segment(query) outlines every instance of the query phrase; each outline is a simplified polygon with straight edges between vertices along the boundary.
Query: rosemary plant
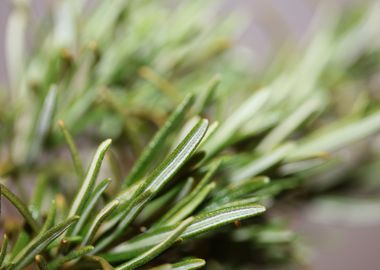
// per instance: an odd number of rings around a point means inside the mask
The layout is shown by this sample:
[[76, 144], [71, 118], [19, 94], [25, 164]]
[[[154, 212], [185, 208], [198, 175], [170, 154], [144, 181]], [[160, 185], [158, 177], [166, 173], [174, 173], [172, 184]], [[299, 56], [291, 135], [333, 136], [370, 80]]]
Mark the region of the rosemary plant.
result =
[[[213, 13], [218, 5], [201, 1], [184, 1], [174, 4], [158, 1], [101, 1], [88, 12], [83, 1], [62, 0], [55, 3], [49, 26], [33, 33], [34, 45], [30, 54], [26, 54], [25, 44], [29, 9], [27, 1], [16, 1], [8, 20], [6, 42], [9, 83], [0, 96], [0, 155], [1, 194], [19, 213], [22, 218], [15, 221], [2, 213], [1, 223], [4, 236], [0, 252], [0, 268], [10, 270], [28, 269], [33, 265], [41, 270], [64, 269], [197, 269], [209, 262], [208, 269], [249, 269], [263, 258], [278, 256], [291, 260], [297, 257], [294, 234], [266, 213], [287, 195], [306, 200], [342, 184], [349, 173], [364, 166], [362, 161], [345, 167], [341, 149], [350, 150], [353, 143], [362, 140], [368, 145], [372, 144], [371, 136], [380, 130], [380, 114], [377, 103], [378, 84], [370, 85], [371, 76], [377, 73], [380, 61], [379, 4], [348, 15], [352, 20], [335, 20], [318, 33], [299, 58], [289, 53], [265, 73], [250, 74], [249, 67], [233, 44], [233, 36], [243, 24], [239, 16], [232, 15], [222, 20]], [[312, 180], [341, 168], [340, 174], [326, 182]]]

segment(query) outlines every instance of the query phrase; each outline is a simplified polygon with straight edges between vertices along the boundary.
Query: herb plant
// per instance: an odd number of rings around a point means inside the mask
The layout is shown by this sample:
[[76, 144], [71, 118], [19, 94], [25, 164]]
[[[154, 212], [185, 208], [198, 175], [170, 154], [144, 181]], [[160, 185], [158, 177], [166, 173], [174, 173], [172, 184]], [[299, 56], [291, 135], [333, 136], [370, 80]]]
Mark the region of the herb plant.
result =
[[[218, 5], [201, 1], [182, 1], [176, 4], [159, 1], [101, 1], [88, 11], [84, 1], [57, 1], [44, 29], [32, 33], [34, 42], [29, 55], [21, 44], [26, 44], [28, 5], [27, 1], [16, 1], [8, 20], [6, 42], [9, 85], [3, 88], [0, 99], [0, 155], [1, 194], [10, 204], [7, 208], [17, 210], [22, 218], [15, 221], [2, 213], [1, 223], [4, 234], [0, 254], [0, 268], [10, 270], [28, 269], [33, 266], [40, 270], [53, 269], [195, 269], [204, 267], [207, 260], [209, 269], [250, 269], [266, 260], [272, 261], [279, 257], [285, 260], [299, 260], [294, 235], [267, 212], [288, 196], [305, 201], [346, 183], [347, 175], [377, 160], [375, 156], [353, 164], [347, 169], [342, 159], [342, 149], [350, 151], [353, 143], [359, 141], [372, 145], [373, 135], [380, 130], [380, 112], [377, 107], [376, 86], [369, 86], [370, 77], [377, 72], [380, 63], [379, 4], [348, 15], [352, 20], [337, 19], [315, 36], [300, 58], [289, 52], [265, 72], [253, 73], [234, 43], [233, 36], [242, 23], [239, 16], [230, 15], [223, 19], [213, 14]], [[340, 168], [341, 174], [324, 183], [314, 180]]]

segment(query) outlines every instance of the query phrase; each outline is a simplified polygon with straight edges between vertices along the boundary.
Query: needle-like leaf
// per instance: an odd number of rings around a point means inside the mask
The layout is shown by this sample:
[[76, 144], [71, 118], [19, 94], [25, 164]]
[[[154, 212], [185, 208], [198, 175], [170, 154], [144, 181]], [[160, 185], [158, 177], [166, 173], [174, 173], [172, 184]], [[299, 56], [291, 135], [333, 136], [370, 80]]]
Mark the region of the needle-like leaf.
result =
[[13, 193], [4, 185], [0, 183], [0, 191], [16, 208], [24, 218], [25, 220], [30, 226], [36, 235], [39, 231], [39, 225], [37, 221], [35, 220], [25, 204], [22, 201], [22, 200]]
[[4, 234], [4, 235], [1, 248], [0, 251], [0, 268], [2, 267], [5, 257], [7, 253], [8, 245], [8, 239], [7, 235]]
[[69, 212], [69, 216], [79, 214], [83, 211], [83, 207], [87, 202], [89, 197], [93, 190], [94, 185], [100, 169], [101, 164], [106, 152], [110, 146], [112, 141], [110, 138], [101, 143], [97, 150], [91, 163], [85, 178], [73, 202]]
[[51, 204], [51, 206], [48, 215], [44, 224], [40, 232], [38, 233], [41, 235], [43, 234], [54, 225], [54, 223], [56, 216], [56, 203], [54, 199]]
[[[208, 121], [202, 118], [193, 128], [186, 137], [170, 155], [164, 160], [160, 166], [156, 168], [148, 178], [140, 186], [134, 193], [123, 214], [116, 217], [116, 221], [122, 219], [124, 220], [117, 227], [117, 229], [103, 240], [102, 244], [96, 245], [95, 249], [97, 251], [103, 248], [120, 235], [126, 227], [132, 220], [124, 218], [127, 217], [134, 218], [142, 209], [152, 196], [159, 192], [161, 189], [175, 174], [185, 163], [191, 156], [201, 141], [207, 129]], [[129, 214], [129, 211], [132, 211], [133, 215]], [[115, 225], [115, 219], [111, 222]]]
[[78, 234], [81, 229], [82, 229], [90, 214], [94, 208], [99, 199], [105, 190], [109, 185], [111, 181], [112, 180], [108, 178], [100, 182], [93, 192], [88, 200], [88, 203], [86, 204], [78, 221], [75, 225], [72, 234], [74, 235]]
[[205, 260], [196, 258], [186, 258], [188, 259], [184, 259], [179, 262], [172, 264], [166, 264], [151, 268], [148, 270], [193, 270], [201, 268], [206, 264]]
[[163, 147], [166, 139], [181, 122], [191, 106], [195, 98], [191, 95], [188, 95], [183, 101], [171, 115], [168, 119], [164, 125], [157, 133], [153, 138], [148, 145], [144, 150], [139, 158], [136, 162], [126, 180], [123, 185], [125, 186], [135, 182], [141, 178], [147, 171], [149, 167], [156, 158], [158, 154]]
[[173, 224], [179, 221], [183, 215], [189, 214], [203, 201], [210, 191], [214, 188], [215, 184], [211, 184], [206, 189], [205, 186], [213, 175], [214, 175], [220, 164], [220, 162], [215, 163], [207, 173], [202, 179], [196, 187], [189, 195], [184, 198], [164, 215], [160, 220], [155, 223], [154, 227], [158, 227], [162, 225], [168, 225]]
[[282, 146], [265, 155], [264, 155], [257, 159], [255, 159], [248, 164], [238, 169], [234, 170], [231, 176], [232, 181], [241, 181], [255, 176], [269, 168], [279, 162], [293, 149], [294, 145], [290, 143]]
[[54, 111], [56, 104], [56, 99], [58, 90], [56, 85], [52, 85], [49, 89], [48, 93], [47, 93], [43, 104], [40, 112], [36, 121], [36, 126], [31, 139], [30, 147], [27, 160], [29, 162], [33, 162], [36, 158], [40, 152], [41, 147], [48, 132], [53, 118]]
[[[181, 238], [185, 239], [193, 237], [202, 233], [204, 233], [230, 223], [257, 215], [264, 212], [266, 210], [263, 206], [255, 204], [242, 204], [231, 207], [217, 210], [197, 216], [192, 223], [180, 236]], [[161, 228], [146, 233], [138, 237], [120, 245], [114, 248], [108, 253], [104, 254], [104, 257], [109, 261], [118, 261], [130, 258], [140, 254], [149, 248], [165, 239], [173, 230], [177, 226], [169, 226]]]
[[256, 93], [246, 101], [230, 116], [226, 120], [223, 124], [219, 125], [215, 132], [209, 140], [205, 143], [204, 148], [208, 154], [208, 158], [212, 157], [226, 145], [230, 141], [232, 137], [241, 126], [247, 121], [259, 110], [260, 110], [265, 103], [268, 99], [269, 95], [269, 91], [263, 90]]
[[22, 249], [12, 261], [13, 266], [12, 266], [11, 270], [21, 270], [31, 262], [35, 256], [41, 252], [53, 241], [58, 237], [63, 234], [65, 230], [78, 220], [79, 217], [74, 216], [48, 230], [46, 233], [35, 238], [26, 246]]
[[339, 126], [333, 130], [329, 129], [325, 132], [320, 135], [317, 131], [315, 135], [305, 139], [299, 144], [299, 146], [292, 151], [288, 153], [287, 160], [298, 160], [307, 157], [316, 153], [332, 151], [336, 150], [343, 146], [359, 140], [368, 136], [380, 130], [380, 111], [373, 114], [362, 119], [358, 120], [348, 123], [343, 126]]
[[118, 200], [114, 200], [99, 212], [96, 216], [87, 233], [84, 237], [82, 243], [82, 245], [87, 245], [85, 244], [91, 243], [95, 236], [95, 235], [103, 221], [108, 217], [115, 208], [119, 205], [119, 201]]
[[85, 246], [75, 250], [71, 251], [71, 252], [64, 256], [51, 261], [48, 265], [48, 270], [53, 270], [58, 269], [62, 266], [67, 262], [80, 258], [87, 254], [93, 250], [93, 246]]
[[69, 131], [66, 127], [63, 120], [59, 120], [58, 123], [64, 136], [64, 137], [69, 148], [74, 167], [79, 178], [80, 183], [82, 183], [85, 174], [84, 169], [84, 167], [80, 158], [79, 152], [72, 136]]
[[155, 246], [139, 256], [127, 262], [116, 268], [116, 270], [131, 270], [143, 265], [154, 258], [167, 249], [176, 242], [177, 239], [186, 228], [193, 222], [193, 218], [189, 218], [184, 221], [174, 230], [170, 233], [166, 239], [156, 246]]

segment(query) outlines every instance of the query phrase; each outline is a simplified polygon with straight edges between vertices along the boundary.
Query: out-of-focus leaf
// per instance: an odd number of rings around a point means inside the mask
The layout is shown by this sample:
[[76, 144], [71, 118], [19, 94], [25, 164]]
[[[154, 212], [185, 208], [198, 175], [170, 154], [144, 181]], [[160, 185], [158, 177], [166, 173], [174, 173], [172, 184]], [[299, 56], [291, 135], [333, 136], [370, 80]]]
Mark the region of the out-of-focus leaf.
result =
[[14, 270], [21, 270], [31, 262], [35, 256], [45, 249], [48, 245], [58, 237], [69, 227], [78, 220], [79, 217], [75, 216], [68, 219], [64, 222], [55, 226], [47, 231], [46, 233], [35, 238], [23, 248], [11, 262], [13, 265], [11, 269]]
[[92, 250], [93, 250], [93, 246], [85, 246], [83, 247], [82, 247], [72, 251], [66, 255], [62, 257], [59, 257], [51, 261], [48, 265], [48, 269], [51, 270], [59, 269], [61, 267], [67, 262], [77, 259], [82, 257], [88, 253]]
[[53, 120], [53, 115], [56, 104], [57, 90], [58, 92], [57, 86], [52, 85], [49, 90], [46, 96], [40, 112], [36, 121], [36, 126], [31, 139], [29, 151], [27, 161], [31, 162], [35, 160], [40, 152], [41, 147], [44, 140], [51, 126], [52, 118]]
[[39, 231], [39, 226], [38, 222], [34, 219], [28, 208], [19, 197], [18, 197], [13, 193], [4, 185], [0, 183], [0, 188], [1, 194], [5, 196], [20, 213], [36, 235]]
[[269, 168], [279, 162], [288, 155], [293, 148], [295, 148], [293, 144], [289, 143], [282, 146], [272, 151], [267, 154], [261, 156], [257, 159], [255, 159], [246, 165], [233, 171], [231, 177], [232, 181], [241, 181], [255, 176]]
[[42, 255], [39, 254], [35, 256], [35, 262], [39, 270], [48, 270], [47, 263], [45, 259]]
[[60, 120], [58, 123], [60, 127], [65, 139], [70, 151], [72, 160], [77, 174], [79, 178], [80, 183], [82, 183], [85, 174], [84, 169], [82, 162], [80, 158], [79, 152], [72, 136], [69, 131], [66, 127], [63, 120]]
[[204, 148], [207, 153], [209, 158], [213, 156], [224, 147], [242, 125], [252, 117], [256, 112], [260, 110], [265, 103], [269, 97], [269, 92], [265, 90], [257, 92], [253, 95], [246, 101], [230, 116], [217, 128], [215, 132], [209, 140], [205, 143]]
[[7, 235], [4, 234], [1, 247], [0, 252], [0, 269], [3, 265], [3, 264], [5, 257], [7, 253], [8, 245], [8, 239]]
[[326, 132], [321, 134], [318, 132], [313, 136], [307, 138], [300, 142], [298, 146], [288, 153], [287, 160], [298, 160], [320, 152], [327, 152], [336, 150], [341, 147], [369, 136], [380, 130], [380, 111], [360, 119], [343, 125], [341, 125], [334, 129], [327, 129]]

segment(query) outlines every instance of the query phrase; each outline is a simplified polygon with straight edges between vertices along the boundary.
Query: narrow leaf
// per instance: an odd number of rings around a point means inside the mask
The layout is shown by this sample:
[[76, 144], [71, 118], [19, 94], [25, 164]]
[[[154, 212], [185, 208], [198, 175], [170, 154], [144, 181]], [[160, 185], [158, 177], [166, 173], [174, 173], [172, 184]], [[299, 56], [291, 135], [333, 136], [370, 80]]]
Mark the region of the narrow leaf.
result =
[[31, 263], [34, 257], [41, 252], [53, 241], [58, 237], [69, 227], [78, 220], [79, 217], [75, 216], [68, 219], [64, 222], [50, 229], [44, 234], [35, 238], [22, 250], [19, 253], [13, 260], [12, 262], [14, 265], [12, 270], [19, 270], [24, 269], [24, 267]]
[[87, 245], [85, 244], [91, 243], [95, 236], [95, 235], [103, 221], [107, 218], [114, 209], [119, 205], [119, 201], [118, 200], [114, 200], [99, 212], [96, 216], [88, 231], [83, 240], [82, 245]]
[[93, 250], [93, 246], [85, 246], [75, 250], [71, 251], [71, 252], [64, 256], [53, 260], [48, 264], [48, 269], [50, 270], [54, 270], [59, 268], [68, 262], [82, 257], [87, 254], [91, 251]]
[[87, 220], [90, 214], [93, 210], [96, 204], [101, 196], [105, 190], [109, 185], [111, 181], [111, 179], [107, 178], [100, 182], [93, 192], [88, 200], [88, 203], [86, 204], [78, 221], [75, 225], [72, 233], [73, 235], [77, 235], [83, 227], [83, 226]]
[[127, 178], [124, 183], [124, 187], [133, 183], [140, 179], [147, 171], [147, 170], [154, 160], [155, 161], [157, 156], [165, 145], [164, 143], [167, 138], [172, 131], [179, 125], [188, 111], [193, 102], [194, 98], [192, 95], [188, 95], [183, 101], [171, 115], [168, 119], [164, 125], [157, 133], [149, 143], [142, 153], [140, 157], [136, 162]]
[[150, 190], [153, 192], [158, 192], [165, 183], [173, 177], [173, 176], [182, 166], [190, 157], [197, 147], [201, 141], [207, 130], [208, 122], [206, 119], [202, 119], [193, 128], [186, 137], [170, 155], [164, 161], [160, 166], [156, 168], [153, 172], [148, 178], [145, 183], [145, 190]]
[[4, 235], [1, 248], [0, 251], [0, 269], [3, 265], [3, 264], [5, 257], [7, 253], [8, 245], [8, 238], [6, 234], [4, 234]]
[[253, 95], [238, 108], [232, 115], [228, 117], [222, 125], [220, 125], [210, 139], [205, 143], [204, 148], [208, 154], [208, 158], [212, 157], [225, 146], [226, 146], [233, 136], [243, 124], [247, 121], [258, 111], [259, 111], [268, 99], [269, 95], [269, 91], [263, 90], [258, 92]]
[[241, 181], [255, 176], [264, 171], [268, 169], [274, 165], [279, 162], [293, 149], [294, 145], [290, 143], [288, 143], [257, 159], [255, 159], [248, 164], [238, 169], [234, 170], [231, 176], [232, 181]]
[[172, 264], [166, 264], [152, 268], [148, 269], [151, 270], [192, 270], [202, 268], [206, 264], [205, 260], [196, 258], [189, 258], [187, 259], [183, 259], [182, 261]]
[[41, 209], [46, 188], [47, 182], [47, 177], [44, 175], [40, 175], [37, 179], [36, 184], [31, 201], [31, 208], [35, 210], [40, 214]]
[[90, 195], [93, 190], [94, 185], [99, 172], [102, 161], [106, 152], [110, 146], [112, 141], [111, 139], [108, 139], [101, 143], [101, 144], [98, 148], [90, 165], [89, 169], [83, 182], [72, 204], [71, 208], [69, 212], [69, 216], [72, 216], [81, 213], [83, 209], [81, 208], [86, 204], [88, 199]]
[[102, 239], [99, 243], [96, 244], [94, 252], [96, 252], [104, 248], [110, 244], [113, 241], [123, 234], [127, 227], [135, 218], [141, 211], [142, 209], [152, 196], [152, 192], [145, 192], [138, 197], [133, 201], [131, 202], [126, 210], [123, 214], [120, 219], [121, 221], [112, 232], [108, 233], [106, 237]]
[[[123, 215], [133, 218], [138, 214], [153, 195], [157, 194], [160, 190], [175, 174], [185, 163], [191, 156], [201, 141], [207, 129], [208, 123], [207, 119], [202, 119], [193, 128], [186, 137], [170, 155], [164, 160], [160, 166], [155, 169], [152, 173], [140, 186], [134, 193]], [[124, 216], [120, 215], [111, 221], [114, 225], [118, 220], [123, 219], [123, 221], [118, 225], [118, 229], [108, 236], [101, 245], [96, 245], [96, 251], [100, 250], [100, 248], [103, 248], [111, 242], [122, 233], [122, 232], [131, 221], [122, 217]], [[147, 195], [146, 200], [137, 200], [138, 196], [145, 198], [146, 193], [151, 195]], [[133, 210], [131, 215], [127, 212]]]
[[321, 102], [318, 96], [314, 95], [296, 110], [281, 123], [274, 128], [262, 141], [257, 148], [259, 152], [267, 152], [271, 150], [277, 146], [297, 128], [301, 124], [313, 113], [320, 108]]
[[174, 231], [170, 233], [166, 239], [156, 246], [152, 248], [146, 252], [135, 258], [130, 261], [127, 262], [116, 268], [116, 270], [130, 270], [135, 269], [140, 266], [145, 264], [154, 258], [174, 244], [177, 239], [191, 223], [192, 221], [193, 223], [193, 218], [189, 218], [181, 223]]
[[35, 220], [25, 204], [13, 193], [4, 185], [0, 183], [0, 188], [1, 194], [3, 194], [16, 208], [24, 218], [25, 220], [30, 226], [34, 232], [34, 233], [38, 233], [40, 229], [39, 230], [39, 225], [36, 220]]
[[[169, 225], [175, 223], [174, 220], [179, 221], [179, 217], [186, 213], [190, 214], [192, 210], [194, 210], [205, 198], [209, 192], [213, 189], [215, 184], [213, 184], [206, 189], [205, 186], [213, 175], [214, 175], [220, 164], [219, 162], [214, 164], [207, 173], [198, 184], [194, 190], [187, 196], [180, 201], [170, 210], [158, 221], [156, 223], [153, 227], [157, 227], [163, 225]], [[178, 216], [175, 219], [174, 216]]]
[[41, 235], [43, 234], [54, 225], [54, 223], [56, 215], [56, 204], [55, 200], [53, 200], [50, 207], [48, 215], [44, 224], [40, 232], [38, 233]]
[[196, 114], [199, 115], [203, 114], [208, 106], [211, 102], [220, 83], [221, 79], [219, 75], [215, 75], [210, 81], [208, 84], [206, 88], [197, 100], [195, 106], [194, 104]]
[[66, 127], [63, 120], [59, 120], [58, 123], [64, 136], [64, 137], [69, 148], [74, 167], [81, 183], [83, 179], [85, 174], [83, 165], [80, 157], [79, 152], [72, 136]]
[[[241, 204], [233, 207], [225, 208], [217, 210], [197, 216], [192, 223], [180, 236], [181, 238], [186, 239], [196, 236], [202, 233], [205, 233], [222, 226], [236, 221], [244, 219], [263, 213], [265, 209], [263, 206], [255, 204]], [[124, 260], [139, 255], [154, 245], [162, 241], [176, 228], [176, 225], [172, 226], [166, 226], [144, 234], [119, 245], [111, 250], [110, 252], [103, 255], [109, 262]]]
[[332, 130], [330, 129], [326, 132], [322, 134], [317, 133], [313, 136], [308, 137], [301, 142], [298, 147], [288, 154], [287, 159], [292, 161], [302, 159], [308, 156], [316, 153], [333, 151], [338, 149], [343, 146], [364, 138], [369, 136], [380, 130], [380, 112], [377, 112], [371, 115], [339, 127]]
[[39, 113], [36, 123], [36, 125], [31, 141], [27, 161], [31, 162], [35, 160], [40, 152], [42, 144], [43, 143], [48, 132], [51, 126], [51, 122], [53, 118], [53, 115], [56, 104], [57, 86], [52, 85], [49, 90], [46, 96], [40, 112]]
[[201, 190], [196, 196], [192, 197], [191, 198], [186, 205], [185, 205], [171, 216], [166, 223], [168, 225], [172, 225], [180, 221], [188, 216], [205, 200], [207, 196], [215, 187], [215, 183], [213, 182], [208, 185]]

